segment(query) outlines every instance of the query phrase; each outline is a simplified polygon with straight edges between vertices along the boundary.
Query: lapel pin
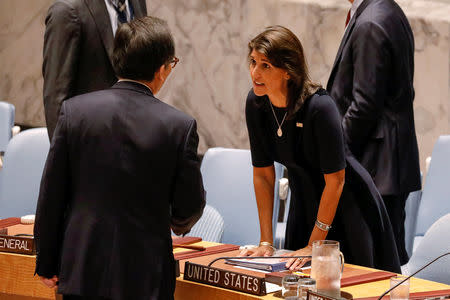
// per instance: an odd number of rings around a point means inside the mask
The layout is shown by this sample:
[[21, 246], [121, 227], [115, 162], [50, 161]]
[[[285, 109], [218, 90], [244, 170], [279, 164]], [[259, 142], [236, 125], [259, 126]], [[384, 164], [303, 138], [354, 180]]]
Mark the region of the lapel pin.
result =
[[297, 122], [296, 125], [296, 127], [303, 127], [303, 123]]

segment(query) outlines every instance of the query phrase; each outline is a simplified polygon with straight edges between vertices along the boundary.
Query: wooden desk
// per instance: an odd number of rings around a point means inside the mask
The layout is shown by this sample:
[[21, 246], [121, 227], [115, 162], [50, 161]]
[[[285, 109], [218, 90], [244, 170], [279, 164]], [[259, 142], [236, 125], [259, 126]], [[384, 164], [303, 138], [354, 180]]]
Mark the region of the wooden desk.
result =
[[38, 276], [34, 276], [35, 264], [35, 256], [17, 254], [0, 252], [0, 300], [31, 300], [56, 299], [54, 290], [49, 289], [41, 283]]
[[[32, 300], [57, 299], [53, 290], [49, 289], [40, 283], [38, 276], [34, 276], [35, 262], [35, 257], [31, 256], [7, 253], [0, 252], [0, 300]], [[183, 280], [181, 275], [177, 280], [175, 295], [175, 300], [208, 300], [212, 299], [219, 300], [227, 300], [231, 299], [244, 300], [262, 299], [266, 300], [273, 299], [281, 299], [270, 294], [263, 297], [251, 295], [234, 291], [193, 282]], [[389, 288], [389, 279], [376, 282], [357, 285], [344, 288], [341, 290], [351, 293], [355, 298], [375, 296], [380, 295]], [[450, 289], [450, 286], [417, 278], [412, 278], [410, 285], [410, 293], [414, 292], [425, 291]], [[208, 246], [217, 245], [216, 243], [201, 242], [194, 245]], [[183, 250], [175, 249], [175, 253]], [[353, 267], [364, 268], [364, 267], [353, 266]]]

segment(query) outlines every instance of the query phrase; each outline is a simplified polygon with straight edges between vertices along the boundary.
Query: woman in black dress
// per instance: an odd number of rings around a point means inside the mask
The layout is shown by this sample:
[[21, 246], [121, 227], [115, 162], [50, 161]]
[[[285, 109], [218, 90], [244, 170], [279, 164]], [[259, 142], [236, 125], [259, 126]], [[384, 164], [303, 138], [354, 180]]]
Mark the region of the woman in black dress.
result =
[[[339, 113], [334, 101], [319, 85], [312, 82], [309, 77], [301, 43], [291, 31], [281, 26], [273, 26], [268, 28], [249, 43], [249, 65], [253, 88], [248, 94], [246, 106], [246, 117], [254, 169], [254, 186], [259, 214], [261, 235], [259, 248], [243, 251], [241, 255], [273, 255], [272, 215], [273, 211], [274, 161], [280, 162], [287, 167], [291, 192], [291, 201], [286, 232], [285, 249], [297, 250], [289, 255], [311, 255], [311, 243], [316, 240], [330, 239], [339, 241], [347, 262], [365, 266], [400, 272], [399, 262], [391, 226], [384, 205], [369, 175], [345, 149]], [[303, 263], [299, 260], [289, 259], [286, 265], [292, 269], [296, 269]]]

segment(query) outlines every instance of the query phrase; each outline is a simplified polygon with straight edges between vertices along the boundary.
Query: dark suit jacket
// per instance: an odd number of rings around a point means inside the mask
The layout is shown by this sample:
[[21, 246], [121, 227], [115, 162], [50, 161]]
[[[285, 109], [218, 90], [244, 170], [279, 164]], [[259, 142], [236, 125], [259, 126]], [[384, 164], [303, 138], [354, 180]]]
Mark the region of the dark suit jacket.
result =
[[66, 294], [97, 296], [113, 299], [172, 299], [175, 286], [175, 278], [170, 229], [179, 234], [187, 233], [201, 215], [205, 202], [197, 152], [198, 138], [194, 119], [155, 98], [145, 86], [130, 82], [118, 82], [112, 88], [78, 96], [63, 102], [60, 115], [43, 174], [36, 214], [35, 237], [37, 248], [36, 273], [45, 277], [60, 276], [59, 292]]
[[[77, 95], [107, 88], [113, 85], [117, 80], [111, 62], [111, 57], [113, 49], [113, 34], [109, 15], [104, 0], [56, 0], [49, 9], [45, 22], [46, 26], [44, 39], [43, 58], [43, 68], [44, 86], [43, 93], [46, 122], [50, 139], [53, 135], [62, 101]], [[147, 15], [145, 0], [129, 0], [133, 7], [135, 19]]]
[[328, 91], [337, 104], [343, 117], [342, 123], [346, 140], [353, 154], [369, 172], [382, 195], [394, 195], [420, 189], [420, 171], [413, 113], [414, 90], [413, 85], [414, 59], [414, 38], [407, 19], [399, 6], [393, 0], [365, 0], [359, 7], [349, 24], [338, 51], [334, 65], [327, 86]]

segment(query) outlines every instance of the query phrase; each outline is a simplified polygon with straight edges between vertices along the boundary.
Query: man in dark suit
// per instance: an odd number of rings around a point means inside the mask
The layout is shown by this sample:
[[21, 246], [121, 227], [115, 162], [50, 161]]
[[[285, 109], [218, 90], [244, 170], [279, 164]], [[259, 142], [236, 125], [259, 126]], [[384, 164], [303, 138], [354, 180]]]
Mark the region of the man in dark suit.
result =
[[409, 22], [399, 6], [392, 0], [352, 0], [352, 9], [348, 17], [349, 22], [337, 54], [326, 89], [335, 100], [343, 117], [342, 123], [345, 137], [351, 152], [370, 173], [383, 198], [393, 226], [400, 258], [402, 264], [407, 263], [408, 257], [405, 249], [404, 238], [405, 202], [409, 192], [420, 189], [421, 185], [417, 143], [414, 124], [413, 107], [414, 91], [413, 84], [414, 62], [414, 39]]
[[43, 96], [46, 122], [50, 139], [53, 135], [62, 102], [67, 99], [77, 95], [111, 87], [117, 80], [111, 62], [114, 34], [119, 25], [132, 19], [147, 15], [145, 0], [56, 0], [49, 9], [45, 22], [46, 26], [43, 53], [43, 71], [44, 83]]
[[144, 17], [123, 25], [118, 29], [114, 43], [113, 66], [120, 80], [111, 88], [74, 97], [63, 102], [43, 174], [36, 214], [35, 237], [37, 252], [36, 272], [50, 288], [59, 281], [58, 291], [68, 299], [104, 299], [125, 300], [172, 299], [175, 286], [175, 266], [172, 250], [171, 229], [177, 234], [186, 234], [201, 215], [205, 204], [204, 192], [197, 153], [198, 139], [195, 119], [162, 102], [155, 97], [178, 60], [174, 55], [174, 43], [166, 22], [152, 17]]

